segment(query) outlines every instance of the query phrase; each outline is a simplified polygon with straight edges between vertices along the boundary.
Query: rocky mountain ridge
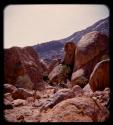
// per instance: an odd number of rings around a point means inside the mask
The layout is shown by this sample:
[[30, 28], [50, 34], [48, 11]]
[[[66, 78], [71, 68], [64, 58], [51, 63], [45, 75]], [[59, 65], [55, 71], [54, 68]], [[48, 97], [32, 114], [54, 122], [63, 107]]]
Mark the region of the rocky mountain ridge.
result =
[[58, 40], [55, 40], [40, 44], [33, 46], [33, 49], [39, 54], [40, 58], [45, 59], [51, 60], [53, 58], [63, 58], [64, 54], [64, 52], [63, 48], [64, 44], [70, 41], [72, 41], [76, 43], [78, 43], [82, 36], [86, 34], [87, 33], [94, 31], [98, 31], [103, 33], [107, 35], [108, 37], [109, 35], [109, 17], [106, 18], [101, 20], [100, 20], [95, 23], [91, 26], [89, 26], [89, 27], [85, 29], [74, 33], [70, 36], [66, 38]]

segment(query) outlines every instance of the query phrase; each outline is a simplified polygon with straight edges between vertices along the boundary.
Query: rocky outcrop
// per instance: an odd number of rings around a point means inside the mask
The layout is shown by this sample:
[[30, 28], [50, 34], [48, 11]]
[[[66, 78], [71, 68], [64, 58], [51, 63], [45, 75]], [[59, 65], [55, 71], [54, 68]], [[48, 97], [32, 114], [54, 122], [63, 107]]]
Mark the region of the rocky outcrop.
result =
[[74, 41], [75, 45], [80, 40], [82, 36], [83, 36], [87, 33], [94, 31], [98, 31], [103, 33], [107, 35], [108, 37], [109, 35], [109, 17], [106, 18], [98, 21], [92, 25], [80, 31], [78, 31], [74, 33], [68, 37], [63, 39], [50, 41], [45, 43], [39, 44], [38, 44], [34, 46], [33, 47], [38, 54], [39, 54], [41, 58], [46, 59], [44, 58], [48, 59], [52, 59], [52, 56], [55, 56], [59, 54], [61, 58], [64, 56], [63, 48], [65, 43], [68, 41]]
[[94, 91], [99, 90], [103, 90], [107, 87], [109, 87], [109, 61], [111, 60], [108, 59], [106, 60], [104, 60], [96, 64], [96, 66], [95, 66], [93, 71], [90, 76], [89, 84], [92, 90]]
[[56, 92], [56, 93], [51, 96], [49, 96], [51, 97], [44, 102], [40, 102], [43, 104], [40, 104], [40, 103], [36, 106], [41, 105], [42, 105], [41, 108], [41, 112], [43, 110], [47, 110], [48, 108], [52, 108], [57, 104], [64, 100], [75, 97], [76, 96], [82, 96], [84, 92], [83, 91], [81, 87], [77, 85], [76, 85], [71, 89], [61, 89]]
[[27, 104], [27, 101], [22, 99], [17, 99], [13, 101], [12, 104], [14, 107], [21, 106], [23, 106]]
[[94, 68], [94, 67], [99, 61], [103, 60], [103, 56], [106, 55], [109, 57], [109, 43], [108, 39], [109, 40], [107, 36], [99, 32], [95, 31], [88, 33], [82, 37], [80, 41], [78, 42], [75, 54], [75, 61], [74, 68], [74, 72], [81, 68], [84, 72], [84, 76], [89, 79], [89, 77]]
[[71, 81], [70, 83], [72, 88], [74, 85], [78, 85], [83, 88], [88, 82], [88, 80], [85, 76], [84, 70], [82, 69], [83, 68], [79, 69], [75, 72], [72, 74]]
[[82, 96], [83, 97], [77, 97], [70, 99], [65, 100], [55, 106], [49, 111], [47, 113], [43, 113], [41, 118], [40, 122], [102, 122], [107, 120], [109, 116], [109, 112], [106, 107], [103, 106], [99, 103], [95, 101], [91, 98], [90, 97], [86, 97]]
[[48, 68], [48, 73], [50, 73], [54, 68], [55, 67], [61, 63], [61, 60], [59, 59], [53, 59], [50, 64]]
[[91, 89], [89, 84], [85, 85], [85, 87], [83, 89], [85, 95], [90, 96], [93, 92]]
[[31, 92], [27, 90], [22, 88], [18, 88], [17, 90], [12, 93], [13, 100], [14, 99], [26, 99], [28, 97], [32, 97], [33, 96], [33, 92]]
[[9, 84], [5, 84], [3, 85], [4, 87], [4, 93], [12, 93], [18, 89], [13, 85]]
[[68, 67], [65, 65], [60, 64], [58, 65], [49, 73], [48, 77], [50, 81], [50, 82], [54, 83], [58, 83], [56, 84], [61, 83], [65, 83], [66, 79], [67, 79]]
[[74, 54], [75, 55], [76, 46], [74, 42], [69, 42], [65, 44], [64, 49], [65, 53], [64, 58], [64, 64], [73, 65], [74, 65], [74, 59], [75, 61], [74, 57], [75, 58]]
[[106, 106], [109, 110], [110, 106], [110, 88], [106, 88], [102, 91], [96, 91], [89, 96], [91, 97], [98, 101], [101, 105]]
[[13, 101], [12, 94], [10, 93], [5, 93], [4, 95], [4, 99], [9, 101], [12, 102]]
[[[33, 89], [33, 88], [37, 89], [41, 87], [38, 84], [38, 83], [43, 81], [43, 79], [42, 75], [43, 71], [41, 63], [38, 56], [35, 51], [34, 51], [32, 47], [18, 48], [20, 47], [13, 47], [9, 49], [5, 49], [4, 52], [4, 63], [5, 83], [9, 83], [15, 85], [16, 81], [19, 82], [18, 81], [19, 77], [26, 77], [26, 76], [28, 77], [23, 80], [26, 82], [28, 82], [27, 84], [23, 83], [21, 83], [20, 82], [20, 86], [18, 82], [18, 84], [18, 87], [23, 87], [29, 89]], [[25, 79], [27, 79], [27, 81], [25, 81]], [[22, 86], [21, 86], [22, 84], [24, 85]], [[22, 79], [21, 81], [23, 81]]]
[[8, 99], [4, 99], [4, 109], [13, 109], [13, 105], [12, 105], [11, 101], [7, 100]]

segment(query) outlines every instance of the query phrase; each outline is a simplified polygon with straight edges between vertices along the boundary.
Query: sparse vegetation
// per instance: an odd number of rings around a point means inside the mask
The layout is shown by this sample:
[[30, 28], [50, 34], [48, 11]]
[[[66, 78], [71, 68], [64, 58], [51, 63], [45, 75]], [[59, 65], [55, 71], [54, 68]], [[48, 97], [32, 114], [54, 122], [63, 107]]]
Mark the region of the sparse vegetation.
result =
[[88, 79], [84, 76], [82, 76], [76, 79], [76, 80], [72, 82], [72, 86], [77, 85], [78, 85], [82, 88], [88, 83]]

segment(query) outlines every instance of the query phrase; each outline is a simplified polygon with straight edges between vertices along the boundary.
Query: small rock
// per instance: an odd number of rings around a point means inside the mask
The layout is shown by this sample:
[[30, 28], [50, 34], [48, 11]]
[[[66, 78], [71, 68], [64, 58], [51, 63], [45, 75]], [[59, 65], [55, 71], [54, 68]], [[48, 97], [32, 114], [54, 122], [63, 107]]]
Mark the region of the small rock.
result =
[[4, 108], [7, 109], [13, 109], [13, 107], [12, 103], [8, 100], [4, 99]]
[[27, 104], [27, 101], [25, 100], [19, 99], [17, 99], [12, 102], [12, 103], [14, 107], [21, 106], [23, 106]]

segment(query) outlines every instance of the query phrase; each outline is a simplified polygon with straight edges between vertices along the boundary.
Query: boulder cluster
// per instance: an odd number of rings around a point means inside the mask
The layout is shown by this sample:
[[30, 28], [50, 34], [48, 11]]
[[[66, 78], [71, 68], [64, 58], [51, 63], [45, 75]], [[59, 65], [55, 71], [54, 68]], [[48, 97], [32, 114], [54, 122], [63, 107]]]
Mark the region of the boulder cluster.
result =
[[110, 102], [110, 98], [109, 75], [109, 65], [110, 61], [109, 54], [109, 39], [106, 35], [96, 31], [94, 31], [84, 35], [76, 45], [73, 41], [69, 41], [65, 44], [64, 49], [65, 54], [63, 59], [56, 59], [52, 60], [50, 64], [46, 64], [45, 62], [41, 60], [32, 47], [27, 47], [23, 48], [15, 47], [8, 49], [3, 50], [5, 54], [4, 57], [4, 74], [5, 78], [4, 89], [4, 116], [6, 121], [13, 122], [103, 122], [109, 120], [110, 116], [110, 110], [109, 112]]

